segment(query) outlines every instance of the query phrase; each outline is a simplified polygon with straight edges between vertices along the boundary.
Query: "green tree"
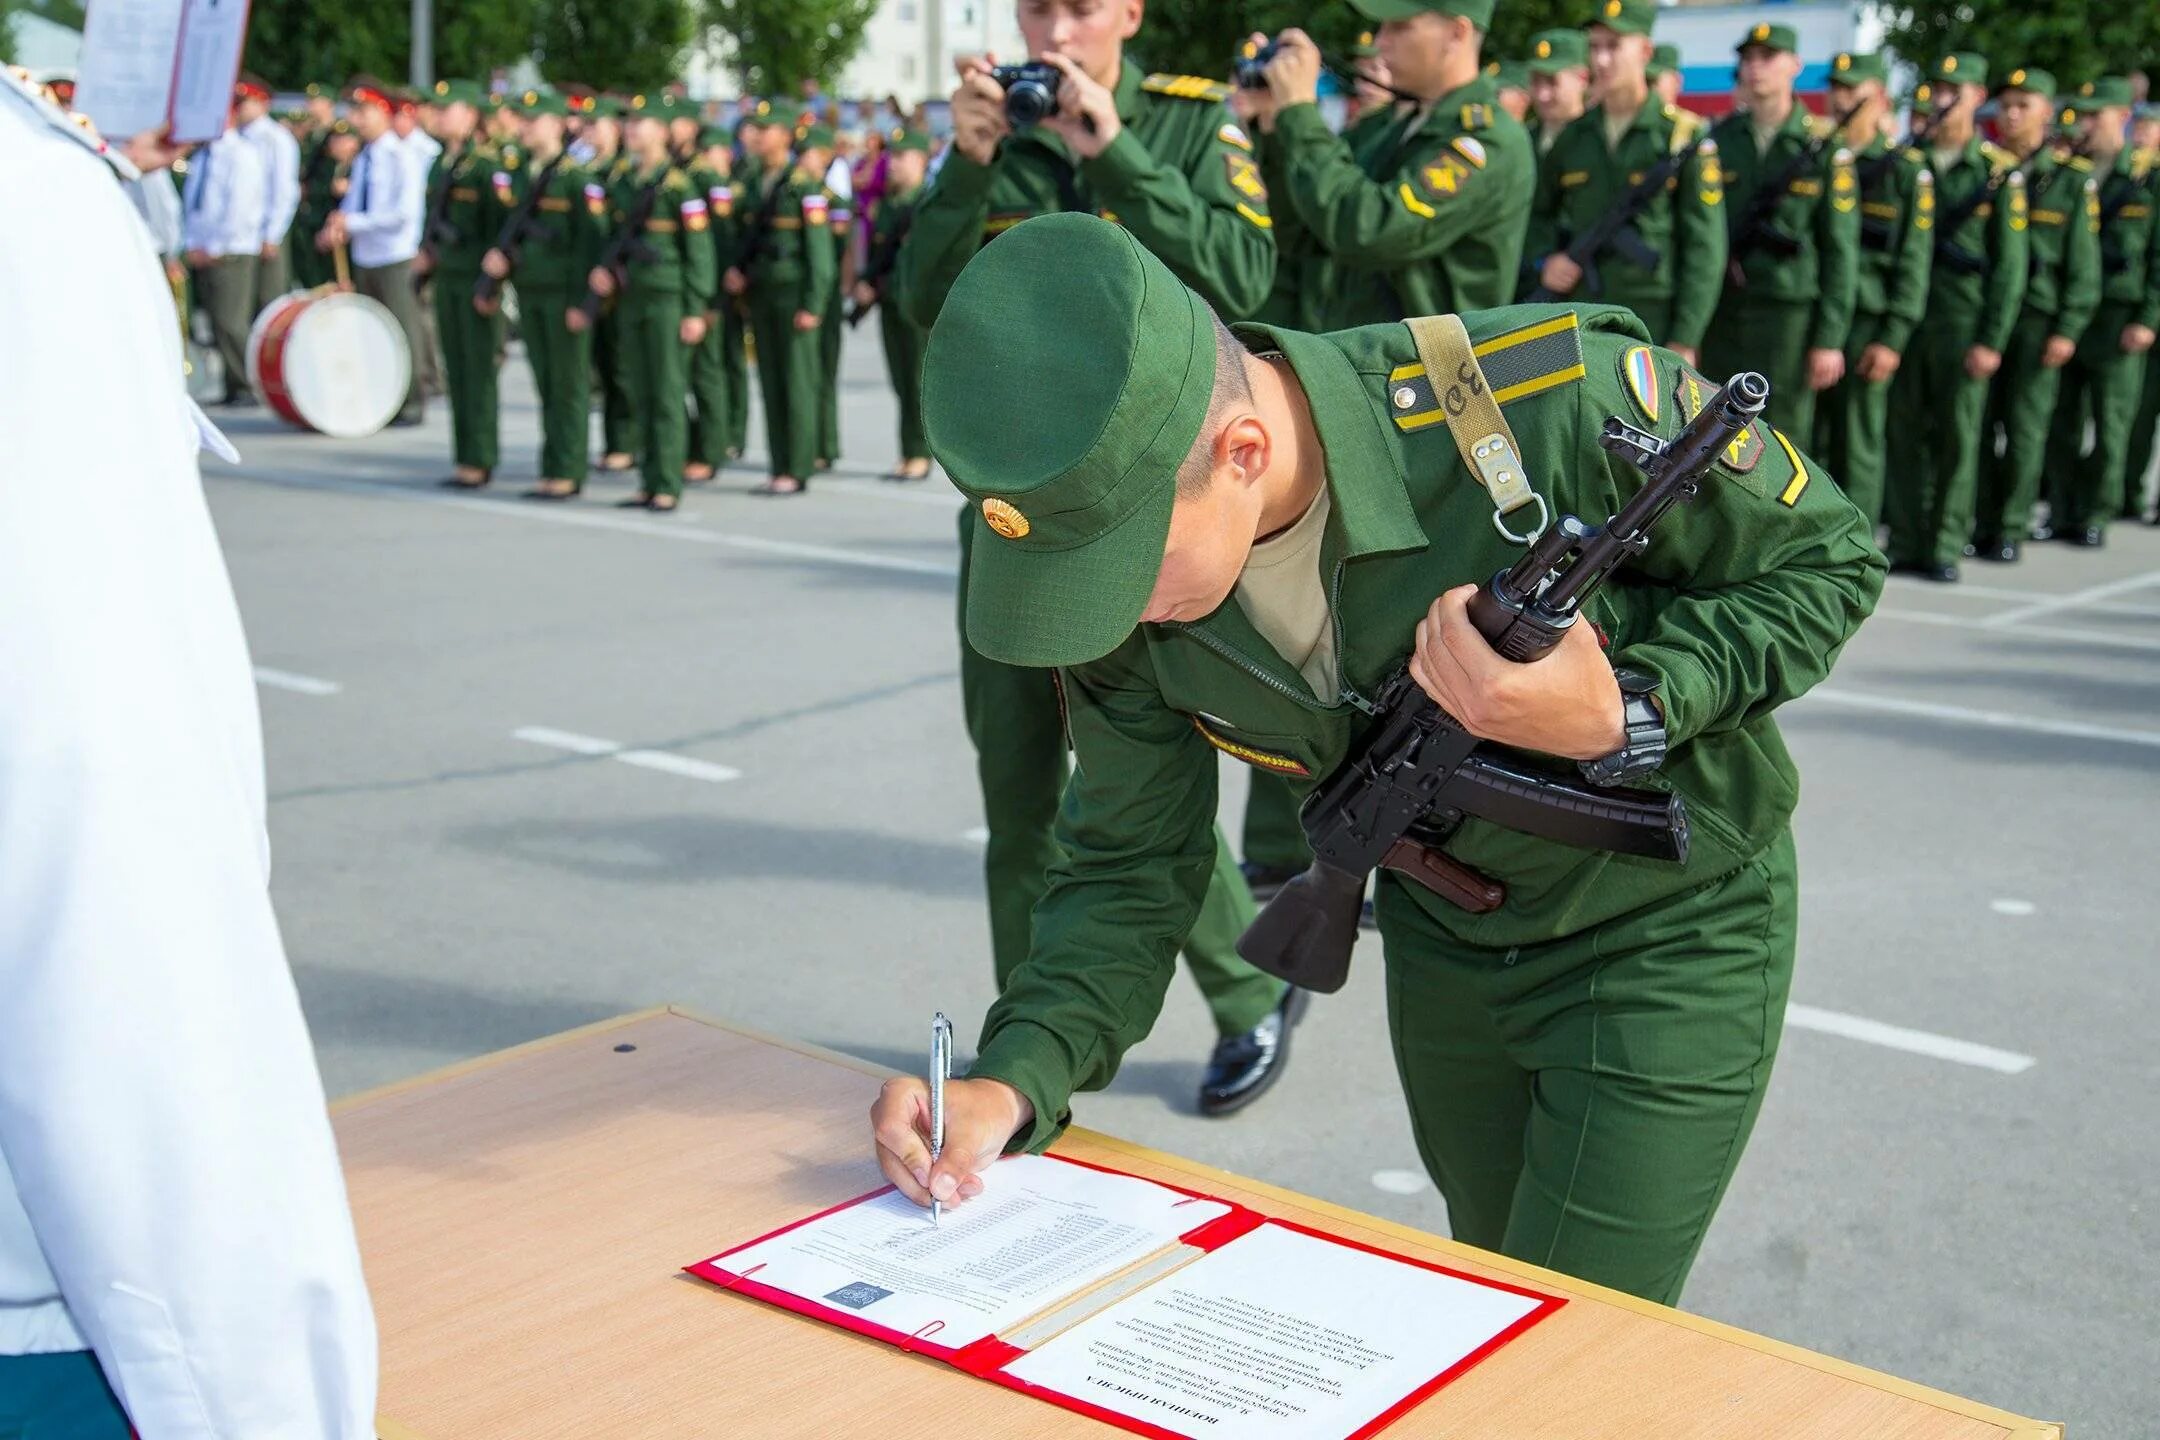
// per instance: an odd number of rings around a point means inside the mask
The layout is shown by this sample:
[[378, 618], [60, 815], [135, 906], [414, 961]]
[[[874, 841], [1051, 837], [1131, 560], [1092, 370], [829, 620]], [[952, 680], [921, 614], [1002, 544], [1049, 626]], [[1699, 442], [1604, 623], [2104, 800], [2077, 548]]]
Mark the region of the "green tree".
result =
[[679, 78], [682, 59], [694, 36], [698, 17], [693, 0], [556, 0], [542, 7], [538, 31], [537, 58], [545, 78], [556, 84], [580, 82], [605, 90], [642, 91], [659, 90]]
[[2151, 75], [2160, 65], [2160, 7], [2144, 0], [2133, 3], [2095, 5], [2089, 0], [2020, 0], [2014, 5], [1995, 0], [1965, 0], [1961, 3], [1930, 2], [1889, 5], [1887, 44], [1902, 56], [1922, 65], [1952, 50], [1975, 51], [1989, 57], [1991, 71], [1998, 75], [2019, 64], [2048, 68], [2069, 89], [2105, 74], [2124, 74], [2141, 69]]
[[[279, 87], [296, 88], [311, 81], [338, 83], [361, 72], [398, 84], [408, 76], [411, 59], [410, 0], [343, 0], [335, 10], [292, 5], [257, 4], [253, 9], [245, 65]], [[509, 65], [534, 53], [544, 0], [457, 0], [437, 6], [435, 66], [438, 75], [483, 79], [497, 66]]]
[[0, 62], [7, 62], [13, 59], [15, 42], [14, 27], [14, 18], [21, 10], [20, 0], [0, 0]]
[[[1347, 62], [1350, 48], [1360, 33], [1375, 28], [1342, 0], [1253, 0], [1233, 5], [1220, 0], [1149, 0], [1140, 32], [1133, 42], [1134, 53], [1152, 70], [1227, 78], [1235, 50], [1255, 31], [1271, 35], [1293, 24], [1308, 31], [1331, 60]], [[1518, 57], [1528, 52], [1530, 35], [1544, 28], [1586, 24], [1597, 0], [1508, 0], [1496, 8], [1494, 26], [1483, 47], [1487, 60]]]
[[793, 93], [807, 79], [829, 87], [862, 47], [866, 25], [877, 8], [878, 0], [706, 0], [706, 18], [714, 28], [716, 51], [735, 72], [745, 94]]

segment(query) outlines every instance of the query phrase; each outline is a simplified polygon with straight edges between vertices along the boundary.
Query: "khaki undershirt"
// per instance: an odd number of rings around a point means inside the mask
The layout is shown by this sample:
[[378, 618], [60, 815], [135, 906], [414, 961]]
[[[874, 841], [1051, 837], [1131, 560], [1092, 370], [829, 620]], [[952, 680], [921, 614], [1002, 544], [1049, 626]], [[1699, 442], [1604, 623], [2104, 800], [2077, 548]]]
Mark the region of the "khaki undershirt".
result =
[[1237, 603], [1257, 632], [1297, 671], [1323, 703], [1334, 704], [1338, 697], [1334, 630], [1321, 568], [1321, 548], [1332, 503], [1325, 483], [1307, 511], [1289, 527], [1253, 547], [1233, 593]]
[[1766, 128], [1763, 123], [1751, 117], [1750, 128], [1759, 157], [1765, 157], [1784, 127], [1784, 121]]
[[1633, 126], [1640, 113], [1641, 106], [1624, 112], [1617, 112], [1608, 108], [1602, 112], [1604, 137], [1608, 154], [1616, 154], [1622, 138]]

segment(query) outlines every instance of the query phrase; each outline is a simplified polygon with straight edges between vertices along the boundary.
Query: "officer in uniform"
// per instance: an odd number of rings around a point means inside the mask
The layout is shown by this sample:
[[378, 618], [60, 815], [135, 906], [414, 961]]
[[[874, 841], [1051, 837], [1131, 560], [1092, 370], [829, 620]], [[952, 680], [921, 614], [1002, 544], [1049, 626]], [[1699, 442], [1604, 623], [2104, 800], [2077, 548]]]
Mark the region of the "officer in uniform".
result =
[[308, 291], [335, 279], [332, 259], [313, 242], [341, 198], [337, 186], [340, 173], [350, 161], [350, 153], [341, 159], [337, 150], [357, 148], [351, 139], [351, 128], [345, 121], [334, 119], [311, 132], [301, 146], [299, 200], [294, 222], [291, 255], [294, 280], [298, 287]]
[[769, 453], [769, 479], [751, 493], [777, 497], [802, 493], [816, 469], [819, 414], [823, 370], [819, 334], [838, 275], [828, 196], [820, 176], [801, 164], [796, 144], [801, 108], [784, 99], [759, 102], [755, 127], [744, 132], [759, 161], [753, 180], [737, 193], [736, 256], [723, 277], [723, 290], [748, 304]]
[[[2143, 513], [2151, 524], [2160, 525], [2160, 505], [2147, 512], [2145, 502], [2145, 478], [2160, 455], [2160, 360], [2148, 353], [2141, 399], [2128, 441], [2122, 518], [2135, 520]], [[2146, 103], [2137, 109], [2132, 146], [2133, 164], [2143, 163], [2149, 178], [2160, 172], [2160, 103]], [[2160, 265], [2148, 270], [2148, 285], [2160, 286]]]
[[818, 122], [803, 130], [799, 145], [799, 164], [804, 173], [817, 177], [823, 189], [835, 265], [835, 282], [828, 290], [816, 334], [819, 360], [815, 469], [828, 471], [841, 455], [838, 393], [842, 338], [847, 301], [857, 275], [853, 250], [854, 208], [852, 185], [843, 166], [835, 166], [835, 135], [830, 125]]
[[[696, 411], [690, 427], [689, 460], [684, 477], [687, 483], [709, 482], [729, 457], [729, 419], [733, 405], [732, 381], [725, 350], [729, 331], [716, 312], [704, 339], [692, 354], [690, 389]], [[718, 275], [732, 261], [729, 253], [734, 223], [733, 161], [724, 131], [701, 126], [687, 149], [694, 149], [697, 157], [686, 167], [692, 182], [705, 193]], [[720, 311], [732, 311], [732, 305], [716, 294]]]
[[1997, 133], [2024, 173], [2028, 208], [2028, 280], [2018, 319], [1993, 382], [1980, 443], [1980, 472], [1972, 553], [1983, 560], [2015, 562], [2034, 514], [2062, 368], [2073, 358], [2100, 299], [2099, 215], [2092, 161], [2076, 154], [2059, 160], [2050, 147], [2056, 113], [2054, 76], [2035, 66], [2012, 69], [1998, 93]]
[[[527, 495], [541, 500], [566, 500], [580, 493], [590, 464], [591, 333], [576, 309], [601, 248], [600, 217], [606, 210], [606, 189], [564, 152], [569, 103], [562, 94], [529, 89], [517, 106], [525, 120], [523, 163], [493, 182], [505, 222], [538, 189], [526, 231], [518, 237], [516, 259], [492, 245], [481, 263], [485, 274], [516, 285], [522, 332], [539, 402], [542, 434], [538, 483]], [[482, 311], [499, 310], [499, 302], [483, 303], [465, 292]]]
[[1369, 146], [1357, 150], [1328, 130], [1317, 107], [1320, 53], [1302, 30], [1285, 30], [1266, 72], [1270, 92], [1255, 118], [1271, 160], [1301, 227], [1311, 235], [1319, 256], [1306, 262], [1309, 296], [1302, 319], [1309, 328], [1333, 328], [1506, 302], [1514, 290], [1536, 173], [1529, 137], [1522, 125], [1497, 107], [1492, 78], [1481, 69], [1480, 44], [1493, 13], [1493, 0], [1355, 0], [1360, 13], [1381, 23], [1379, 47], [1393, 86], [1423, 102]]
[[255, 314], [267, 188], [261, 151], [236, 128], [228, 128], [214, 141], [196, 151], [189, 160], [183, 199], [185, 258], [192, 271], [196, 297], [208, 313], [224, 373], [224, 404], [251, 405], [255, 400], [248, 388], [246, 363], [247, 341]]
[[256, 295], [252, 309], [257, 314], [289, 291], [292, 277], [285, 246], [299, 207], [299, 144], [287, 128], [268, 113], [273, 94], [267, 82], [251, 74], [242, 74], [236, 84], [233, 122], [242, 135], [257, 147], [263, 163], [265, 190]]
[[[668, 95], [634, 96], [623, 140], [628, 162], [605, 189], [596, 218], [611, 237], [642, 218], [619, 273], [597, 265], [589, 272], [589, 289], [602, 297], [616, 296], [617, 360], [630, 391], [634, 430], [632, 442], [640, 459], [641, 489], [618, 505], [667, 513], [678, 508], [687, 456], [688, 358], [704, 337], [716, 287], [715, 254], [709, 233], [709, 205], [706, 196], [674, 162], [667, 125], [686, 104]], [[651, 190], [649, 207], [640, 201]]]
[[429, 174], [426, 212], [432, 233], [424, 237], [416, 268], [432, 277], [432, 301], [443, 360], [446, 392], [451, 411], [455, 470], [442, 483], [453, 488], [478, 489], [490, 483], [499, 450], [498, 373], [504, 338], [500, 313], [483, 313], [472, 303], [484, 256], [492, 244], [521, 159], [514, 145], [500, 152], [480, 138], [478, 130], [485, 92], [476, 82], [444, 79], [434, 86], [442, 147]]
[[[985, 62], [964, 60], [952, 104], [954, 135], [941, 168], [920, 199], [896, 271], [908, 313], [927, 331], [956, 279], [978, 250], [1031, 216], [1069, 210], [1115, 215], [1126, 231], [1226, 314], [1249, 314], [1267, 299], [1276, 264], [1268, 190], [1260, 178], [1251, 139], [1224, 109], [1227, 86], [1195, 77], [1143, 74], [1123, 48], [1135, 32], [1137, 8], [1102, 6], [1072, 17], [1022, 4], [1016, 17], [1031, 54], [1058, 73], [1057, 107], [1039, 125], [1013, 130], [1003, 94]], [[988, 659], [962, 635], [960, 668], [963, 701], [977, 762], [989, 837], [984, 860], [996, 978], [1002, 989], [1028, 951], [1031, 915], [1063, 853], [1052, 829], [1070, 774], [1056, 682], [1052, 674]], [[1219, 1034], [1199, 1091], [1202, 1114], [1227, 1114], [1258, 1098], [1283, 1072], [1299, 997], [1235, 956], [1235, 941], [1255, 912], [1226, 842], [1216, 834], [1205, 905], [1175, 933]], [[967, 557], [978, 543], [976, 525], [961, 513], [961, 612], [967, 609]]]
[[1646, 73], [1652, 91], [1663, 104], [1677, 106], [1684, 90], [1684, 78], [1677, 46], [1667, 43], [1654, 46]]
[[[2102, 285], [2100, 304], [2065, 374], [2047, 462], [2054, 537], [2082, 547], [2103, 544], [2107, 524], [2122, 514], [2143, 479], [2144, 452], [2133, 452], [2131, 439], [2149, 357], [2160, 322], [2160, 226], [2153, 213], [2160, 204], [2160, 172], [2153, 156], [2130, 150], [2125, 143], [2130, 107], [2130, 84], [2120, 77], [2106, 77], [2081, 88], [2083, 139], [2098, 179], [2092, 199]], [[2084, 425], [2090, 416], [2096, 440], [2090, 456], [2081, 455]], [[2037, 198], [2032, 219], [2040, 221]]]
[[1588, 42], [1583, 30], [1556, 29], [1539, 32], [1532, 40], [1531, 57], [1527, 63], [1530, 95], [1536, 121], [1530, 128], [1536, 155], [1542, 162], [1563, 130], [1584, 114], [1590, 76]]
[[1854, 319], [1846, 345], [1846, 372], [1817, 408], [1816, 453], [1872, 527], [1881, 520], [1885, 479], [1888, 407], [1892, 380], [1924, 312], [1931, 266], [1935, 203], [1933, 178], [1922, 150], [1897, 145], [1887, 130], [1891, 116], [1885, 60], [1881, 54], [1844, 52], [1832, 60], [1830, 104], [1839, 115], [1849, 113], [1847, 140], [1854, 153], [1861, 205], [1861, 231]]
[[[1796, 33], [1786, 24], [1756, 24], [1739, 43], [1736, 97], [1747, 105], [1712, 127], [1726, 181], [1725, 215], [1729, 240], [1726, 285], [1704, 342], [1703, 368], [1717, 377], [1752, 368], [1765, 374], [1771, 385], [1770, 419], [1787, 433], [1805, 438], [1812, 433], [1815, 396], [1841, 379], [1855, 300], [1859, 244], [1858, 194], [1851, 153], [1830, 131], [1832, 122], [1813, 118], [1798, 102], [1793, 89], [1800, 68]], [[1782, 180], [1785, 189], [1754, 234], [1744, 234], [1757, 188]], [[1783, 179], [1811, 141], [1826, 138], [1821, 160]]]
[[[1031, 949], [985, 1020], [973, 1074], [946, 1087], [943, 1157], [930, 1163], [924, 1081], [889, 1080], [872, 1112], [883, 1173], [911, 1200], [966, 1200], [1001, 1150], [1042, 1150], [1068, 1124], [1073, 1093], [1103, 1086], [1159, 1013], [1176, 937], [1202, 904], [1213, 844], [1218, 745], [1325, 775], [1367, 725], [1359, 702], [1408, 657], [1421, 687], [1480, 736], [1608, 775], [1660, 775], [1696, 822], [1687, 863], [1622, 859], [1467, 821], [1447, 844], [1450, 854], [1507, 885], [1503, 906], [1475, 916], [1386, 871], [1377, 896], [1395, 1052], [1417, 1142], [1459, 1239], [1662, 1303], [1674, 1302], [1752, 1128], [1776, 1052], [1793, 960], [1798, 906], [1791, 815], [1797, 780], [1772, 711], [1819, 681], [1878, 597], [1883, 566], [1859, 515], [1783, 433], [1754, 424], [1695, 502], [1667, 519], [1622, 585], [1593, 596], [1587, 624], [1532, 666], [1501, 660], [1466, 619], [1473, 585], [1523, 554], [1493, 523], [1530, 514], [1506, 488], [1492, 497], [1467, 461], [1480, 436], [1504, 427], [1549, 512], [1604, 519], [1640, 487], [1641, 473], [1597, 443], [1607, 416], [1672, 436], [1712, 389], [1618, 307], [1521, 307], [1316, 335], [1260, 325], [1229, 332], [1130, 235], [1084, 215], [1027, 222], [963, 274], [930, 341], [923, 399], [933, 450], [978, 517], [966, 622], [973, 643], [1010, 664], [1058, 666], [1079, 766], [1057, 830], [1067, 853], [1034, 915]], [[1430, 374], [1482, 376], [1470, 394], [1436, 398]], [[1444, 424], [1454, 403], [1475, 403], [1476, 425]]]
[[927, 170], [929, 138], [923, 131], [903, 129], [894, 132], [885, 148], [888, 166], [885, 191], [873, 210], [869, 270], [855, 283], [853, 297], [857, 306], [877, 306], [886, 369], [898, 403], [900, 463], [886, 478], [899, 482], [926, 479], [931, 470], [930, 452], [922, 429], [920, 399], [921, 358], [927, 335], [909, 318], [905, 302], [892, 283], [899, 248], [910, 229]]
[[[613, 308], [603, 308], [592, 338], [592, 369], [599, 388], [602, 420], [602, 454], [599, 468], [610, 473], [626, 472], [638, 464], [634, 454], [635, 408], [630, 385], [630, 370], [620, 356], [620, 328]], [[592, 152], [586, 166], [603, 191], [611, 190], [631, 163], [623, 142], [624, 101], [612, 95], [592, 96], [590, 114], [583, 138]]]
[[1651, 169], [1690, 146], [1705, 122], [1691, 112], [1661, 103], [1651, 94], [1646, 75], [1655, 10], [1651, 0], [1605, 0], [1589, 31], [1589, 53], [1600, 101], [1556, 139], [1540, 164], [1526, 256], [1535, 280], [1558, 295], [1629, 306], [1661, 344], [1694, 362], [1716, 305], [1728, 255], [1719, 143], [1705, 139], [1668, 187], [1644, 203], [1627, 233], [1629, 244], [1613, 244], [1594, 258], [1597, 285], [1586, 288], [1584, 269], [1565, 252], [1576, 237], [1594, 225]]
[[1935, 184], [1934, 256], [1924, 317], [1891, 388], [1885, 517], [1890, 528], [1887, 549], [1893, 570], [1948, 583], [1959, 579], [1958, 560], [1972, 532], [1981, 431], [1988, 383], [2000, 367], [2022, 302], [2028, 271], [2029, 221], [2024, 180], [2013, 154], [1978, 139], [1973, 116], [1986, 97], [1986, 60], [1974, 53], [1943, 56], [1913, 98], [1914, 114], [1925, 119], [1954, 88], [1960, 103], [1930, 126], [1927, 162]]

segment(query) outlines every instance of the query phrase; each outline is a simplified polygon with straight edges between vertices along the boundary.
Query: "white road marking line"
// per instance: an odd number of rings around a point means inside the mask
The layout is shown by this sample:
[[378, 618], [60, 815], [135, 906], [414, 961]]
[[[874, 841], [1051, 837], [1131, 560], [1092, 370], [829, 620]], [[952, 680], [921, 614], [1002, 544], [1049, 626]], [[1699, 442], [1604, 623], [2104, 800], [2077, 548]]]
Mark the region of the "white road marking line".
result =
[[540, 523], [616, 532], [866, 568], [943, 577], [957, 576], [957, 563], [929, 561], [717, 531], [701, 527], [689, 510], [667, 521], [647, 520], [516, 500], [479, 498], [417, 491], [408, 485], [365, 480], [304, 478], [263, 470], [231, 472], [240, 478], [291, 487], [390, 498]]
[[[1893, 589], [1914, 594], [1924, 593], [1939, 600], [2011, 601], [2025, 603], [2056, 600], [2063, 597], [2055, 593], [1986, 585], [1963, 581], [1950, 587], [1909, 576], [1893, 577]], [[2087, 601], [2079, 604], [2078, 609], [2097, 614], [2160, 619], [2160, 606], [2116, 603], [2104, 601]]]
[[2006, 916], [2022, 917], [2034, 915], [2038, 907], [2031, 901], [2012, 898], [1998, 898], [1990, 902], [1990, 909], [1995, 913]]
[[327, 696], [339, 693], [342, 687], [339, 683], [264, 666], [254, 666], [253, 677], [260, 685], [312, 696]]
[[1988, 617], [1982, 623], [1994, 629], [2019, 624], [2030, 618], [2063, 610], [2077, 609], [2090, 602], [2106, 600], [2118, 595], [2160, 585], [2160, 571], [2152, 571], [2022, 606]]
[[1949, 723], [2160, 748], [2160, 731], [2130, 729], [1911, 700], [1824, 686], [1807, 693], [1803, 701], [1826, 703], [1850, 708], [1940, 720]]
[[1415, 1194], [1430, 1187], [1430, 1180], [1423, 1172], [1404, 1169], [1385, 1169], [1374, 1172], [1370, 1183], [1383, 1192], [1396, 1195], [1408, 1195]]
[[740, 778], [742, 772], [729, 767], [661, 751], [626, 748], [614, 741], [538, 726], [525, 726], [511, 732], [514, 739], [593, 757], [604, 757], [637, 767], [713, 783], [722, 783]]
[[2034, 1057], [1923, 1031], [1908, 1029], [1861, 1017], [1795, 1003], [1788, 1006], [1786, 1020], [1789, 1025], [1924, 1056], [2014, 1075], [2023, 1073], [2037, 1063]]
[[[2019, 636], [2106, 648], [2146, 651], [2160, 651], [2160, 638], [2149, 638], [2098, 631], [2046, 626], [2020, 625], [2014, 633]], [[1925, 611], [1899, 609], [1878, 609], [1874, 618], [2000, 633], [2000, 627], [1993, 623], [1997, 617], [1976, 618]]]

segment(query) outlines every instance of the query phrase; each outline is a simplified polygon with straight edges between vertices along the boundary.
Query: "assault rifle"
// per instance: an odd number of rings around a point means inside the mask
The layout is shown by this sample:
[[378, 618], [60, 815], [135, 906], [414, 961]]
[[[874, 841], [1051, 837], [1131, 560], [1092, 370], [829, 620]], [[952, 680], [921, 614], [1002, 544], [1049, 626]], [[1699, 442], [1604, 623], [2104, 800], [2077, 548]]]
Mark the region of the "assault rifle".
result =
[[[661, 189], [682, 158], [671, 148], [655, 178], [639, 190], [626, 210], [623, 221], [612, 234], [594, 267], [606, 271], [614, 277], [618, 293], [627, 278], [630, 263], [655, 259], [659, 253], [642, 237]], [[588, 327], [597, 319], [603, 297], [589, 287], [577, 307]]]
[[[1661, 257], [1643, 240], [1635, 225], [1636, 218], [1696, 154], [1709, 137], [1710, 127], [1701, 123], [1692, 139], [1678, 150], [1668, 152], [1563, 251], [1580, 270], [1583, 278], [1574, 291], [1592, 299], [1603, 292], [1596, 259], [1609, 249], [1641, 268], [1655, 268]], [[1527, 297], [1530, 303], [1564, 302], [1571, 298], [1540, 285]]]
[[880, 240], [873, 250], [867, 270], [861, 279], [873, 288], [876, 297], [867, 304], [852, 304], [845, 318], [850, 329], [856, 327], [885, 296], [885, 287], [896, 264], [899, 251], [912, 225], [915, 207], [911, 204], [890, 235]]
[[2013, 183], [2023, 186], [2033, 162], [2047, 149], [2044, 145], [2019, 165], [1997, 174], [1957, 205], [1940, 211], [1936, 218], [1933, 264], [1955, 273], [1977, 276], [1989, 269], [1989, 260], [1954, 242], [1955, 233], [1985, 205]]
[[[1503, 885], [1451, 859], [1438, 849], [1469, 816], [1565, 844], [1684, 862], [1689, 838], [1683, 801], [1674, 793], [1593, 786], [1492, 752], [1426, 694], [1404, 665], [1380, 688], [1373, 722], [1340, 765], [1320, 782], [1302, 806], [1301, 823], [1314, 857], [1310, 868], [1283, 886], [1241, 937], [1237, 952], [1259, 969], [1302, 987], [1332, 993], [1345, 982], [1368, 877], [1375, 868], [1390, 868], [1477, 914], [1496, 909], [1506, 899]], [[1770, 389], [1762, 375], [1746, 371], [1730, 379], [1672, 441], [1664, 442], [1613, 417], [1607, 420], [1599, 443], [1645, 471], [1645, 486], [1600, 528], [1568, 515], [1542, 535], [1514, 566], [1488, 580], [1469, 605], [1470, 619], [1498, 653], [1521, 664], [1541, 660], [1578, 620], [1583, 602], [1619, 565], [1647, 549], [1650, 530], [1676, 505], [1694, 497], [1717, 458], [1764, 410]]]
[[779, 201], [788, 181], [800, 162], [799, 140], [790, 150], [777, 178], [763, 196], [748, 228], [742, 245], [733, 260], [732, 267], [746, 276], [768, 246]]
[[1858, 101], [1836, 116], [1829, 128], [1811, 136], [1798, 152], [1774, 175], [1764, 178], [1750, 196], [1748, 205], [1733, 227], [1728, 264], [1728, 277], [1735, 286], [1743, 288], [1747, 285], [1742, 260], [1755, 248], [1763, 248], [1784, 259], [1800, 254], [1803, 241], [1779, 228], [1772, 217], [1794, 181], [1815, 167], [1862, 105]]
[[1865, 213], [1865, 198], [1879, 189], [1890, 168], [1896, 161], [1902, 148], [1925, 148], [1944, 119], [1962, 103], [1962, 92], [1952, 89], [1940, 105], [1932, 111], [1925, 125], [1915, 124], [1903, 147], [1894, 143], [1887, 146], [1881, 155], [1870, 158], [1857, 166], [1857, 181], [1863, 204], [1863, 211], [1860, 228], [1863, 247], [1876, 251], [1889, 250], [1895, 237], [1888, 221], [1871, 217]]
[[[526, 194], [500, 230], [493, 248], [503, 254], [514, 272], [521, 257], [523, 245], [529, 237], [552, 238], [552, 228], [534, 219], [537, 207], [555, 173], [566, 160], [568, 152], [558, 152], [532, 180]], [[482, 302], [491, 302], [500, 294], [502, 282], [483, 272], [476, 285], [475, 298]]]

